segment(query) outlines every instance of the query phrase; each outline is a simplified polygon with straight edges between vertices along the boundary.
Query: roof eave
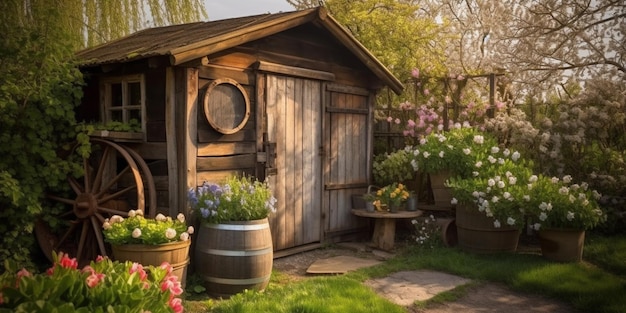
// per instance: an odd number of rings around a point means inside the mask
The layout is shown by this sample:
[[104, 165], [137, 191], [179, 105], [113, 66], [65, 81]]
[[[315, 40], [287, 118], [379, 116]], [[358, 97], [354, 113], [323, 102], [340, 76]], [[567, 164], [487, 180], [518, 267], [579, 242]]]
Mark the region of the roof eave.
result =
[[279, 18], [247, 27], [243, 27], [238, 30], [230, 32], [185, 46], [173, 49], [169, 51], [170, 57], [170, 64], [177, 65], [217, 52], [248, 42], [304, 24], [316, 18], [320, 9], [310, 9], [301, 11]]

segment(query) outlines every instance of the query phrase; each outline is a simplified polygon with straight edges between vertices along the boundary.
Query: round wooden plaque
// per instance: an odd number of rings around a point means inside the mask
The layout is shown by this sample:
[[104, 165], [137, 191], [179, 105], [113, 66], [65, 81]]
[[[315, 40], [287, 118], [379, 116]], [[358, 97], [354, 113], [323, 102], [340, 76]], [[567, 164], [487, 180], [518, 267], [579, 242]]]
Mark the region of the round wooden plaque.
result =
[[242, 86], [232, 79], [222, 78], [212, 82], [207, 88], [204, 99], [204, 111], [208, 122], [214, 129], [223, 134], [231, 134], [235, 133], [244, 127], [247, 122], [250, 115], [250, 107], [249, 100], [245, 91]]

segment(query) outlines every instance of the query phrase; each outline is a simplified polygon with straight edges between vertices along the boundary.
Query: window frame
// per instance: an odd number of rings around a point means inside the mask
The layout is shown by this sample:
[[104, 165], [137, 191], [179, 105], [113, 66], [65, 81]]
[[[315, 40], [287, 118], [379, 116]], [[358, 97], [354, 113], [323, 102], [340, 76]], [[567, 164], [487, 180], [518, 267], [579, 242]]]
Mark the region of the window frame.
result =
[[[145, 83], [145, 79], [143, 74], [132, 74], [134, 75], [115, 76], [102, 78], [100, 84], [100, 97], [101, 119], [104, 124], [114, 121], [112, 117], [112, 111], [122, 111], [122, 123], [128, 123], [131, 118], [129, 113], [130, 111], [139, 109], [141, 118], [141, 132], [145, 133], [146, 125], [146, 119], [145, 104], [146, 100]], [[139, 83], [141, 100], [139, 105], [132, 105], [128, 104], [129, 100], [129, 83]], [[121, 106], [113, 106], [112, 84], [121, 84], [122, 102]]]

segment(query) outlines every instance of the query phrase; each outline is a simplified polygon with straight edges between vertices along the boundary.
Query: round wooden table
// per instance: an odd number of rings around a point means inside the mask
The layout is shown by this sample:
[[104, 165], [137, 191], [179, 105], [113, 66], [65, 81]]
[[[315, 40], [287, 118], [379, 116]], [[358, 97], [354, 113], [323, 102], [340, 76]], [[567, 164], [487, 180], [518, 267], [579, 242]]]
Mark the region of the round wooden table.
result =
[[399, 211], [394, 213], [374, 211], [367, 211], [363, 209], [352, 209], [351, 212], [356, 216], [372, 218], [375, 220], [375, 224], [372, 239], [372, 245], [379, 249], [388, 251], [394, 249], [396, 221], [398, 219], [409, 219], [418, 217], [422, 215], [423, 211], [419, 210], [415, 211]]

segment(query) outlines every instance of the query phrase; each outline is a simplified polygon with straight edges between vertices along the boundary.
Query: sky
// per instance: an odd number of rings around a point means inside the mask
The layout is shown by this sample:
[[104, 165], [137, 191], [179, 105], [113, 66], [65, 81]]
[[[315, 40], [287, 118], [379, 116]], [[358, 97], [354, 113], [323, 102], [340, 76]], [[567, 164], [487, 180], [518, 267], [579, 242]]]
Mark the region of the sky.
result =
[[220, 20], [222, 19], [253, 15], [291, 11], [296, 10], [285, 0], [204, 0], [205, 7], [210, 21]]

